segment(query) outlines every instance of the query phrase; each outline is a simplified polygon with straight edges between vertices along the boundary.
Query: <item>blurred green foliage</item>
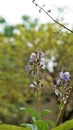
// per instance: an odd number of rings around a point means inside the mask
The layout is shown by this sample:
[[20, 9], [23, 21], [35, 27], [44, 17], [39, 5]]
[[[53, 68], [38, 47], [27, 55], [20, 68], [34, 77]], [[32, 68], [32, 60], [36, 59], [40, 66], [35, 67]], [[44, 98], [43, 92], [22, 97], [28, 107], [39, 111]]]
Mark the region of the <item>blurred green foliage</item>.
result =
[[0, 125], [0, 130], [31, 130], [28, 128], [24, 128], [12, 125]]
[[69, 71], [70, 71], [71, 75], [71, 80], [73, 77], [73, 34], [70, 33], [66, 31], [58, 31], [60, 27], [54, 23], [39, 24], [38, 20], [36, 19], [34, 20], [32, 19], [28, 16], [23, 16], [22, 18], [23, 22], [21, 24], [13, 25], [8, 25], [7, 23], [5, 24], [6, 19], [0, 18], [0, 26], [4, 24], [4, 27], [2, 31], [0, 31], [0, 118], [1, 122], [5, 123], [9, 123], [18, 124], [24, 120], [23, 113], [20, 112], [19, 109], [22, 106], [27, 106], [27, 99], [29, 103], [31, 99], [33, 100], [32, 96], [28, 90], [28, 86], [30, 82], [29, 77], [26, 72], [25, 68], [29, 60], [30, 54], [38, 49], [39, 50], [45, 51], [50, 60], [50, 66], [52, 66], [52, 70], [51, 72], [49, 67], [48, 76], [47, 83], [48, 83], [47, 87], [51, 88], [54, 84], [54, 81], [56, 77], [56, 76], [62, 67], [62, 66], [66, 66]]
[[68, 121], [67, 121], [64, 123], [52, 129], [53, 130], [72, 130], [73, 128], [73, 119]]

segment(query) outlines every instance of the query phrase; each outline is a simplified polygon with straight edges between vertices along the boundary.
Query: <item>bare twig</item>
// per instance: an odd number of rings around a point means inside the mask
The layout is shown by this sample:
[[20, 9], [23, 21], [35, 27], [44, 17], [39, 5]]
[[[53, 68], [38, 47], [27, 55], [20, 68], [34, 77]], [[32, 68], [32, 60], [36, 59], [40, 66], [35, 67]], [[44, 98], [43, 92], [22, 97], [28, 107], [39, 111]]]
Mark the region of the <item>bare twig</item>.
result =
[[36, 2], [35, 4], [35, 1], [33, 2], [40, 10], [41, 13], [41, 10], [48, 15], [51, 20], [56, 23], [70, 32], [73, 33], [73, 31], [59, 22], [56, 20], [49, 14], [51, 12], [46, 11], [43, 7], [39, 6]]

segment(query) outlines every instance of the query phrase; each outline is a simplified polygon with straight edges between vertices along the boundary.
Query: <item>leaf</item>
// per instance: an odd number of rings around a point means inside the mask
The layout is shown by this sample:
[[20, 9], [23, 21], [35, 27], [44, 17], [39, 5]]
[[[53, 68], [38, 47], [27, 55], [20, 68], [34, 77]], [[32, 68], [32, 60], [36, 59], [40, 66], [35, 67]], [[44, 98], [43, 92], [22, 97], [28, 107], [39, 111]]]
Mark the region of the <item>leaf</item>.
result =
[[51, 113], [52, 113], [52, 111], [47, 109], [43, 111], [42, 110], [41, 117], [42, 118], [47, 115]]
[[73, 119], [68, 121], [67, 121], [64, 123], [52, 129], [53, 130], [69, 130], [73, 128]]
[[37, 120], [39, 121], [35, 121], [35, 125], [37, 126], [38, 130], [48, 130], [48, 126], [47, 122], [46, 122], [42, 120]]
[[24, 127], [26, 128], [27, 127], [32, 129], [30, 130], [37, 130], [37, 127], [33, 124], [23, 123], [20, 125]]
[[6, 125], [2, 124], [4, 125], [0, 125], [0, 130], [30, 130], [30, 128], [24, 128], [12, 125], [8, 125], [4, 124]]
[[32, 129], [30, 130], [37, 130], [37, 129], [36, 125], [32, 124], [28, 124], [26, 125]]
[[33, 124], [27, 124], [29, 128], [30, 126], [31, 130], [37, 130], [37, 127]]
[[33, 120], [33, 121], [37, 120], [39, 116], [38, 115], [36, 111], [30, 108], [22, 107], [21, 106], [20, 110], [23, 110], [29, 114], [30, 114]]
[[56, 124], [51, 120], [47, 120], [48, 123], [52, 128], [56, 126]]
[[20, 126], [25, 127], [25, 128], [28, 127], [27, 123], [21, 123]]

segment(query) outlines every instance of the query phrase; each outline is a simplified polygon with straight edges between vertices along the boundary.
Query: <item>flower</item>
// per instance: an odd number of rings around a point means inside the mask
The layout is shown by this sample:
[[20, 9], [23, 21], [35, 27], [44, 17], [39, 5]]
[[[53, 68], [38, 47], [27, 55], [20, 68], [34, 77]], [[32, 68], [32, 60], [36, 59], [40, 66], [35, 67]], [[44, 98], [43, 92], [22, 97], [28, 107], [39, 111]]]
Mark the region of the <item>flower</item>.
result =
[[63, 72], [60, 72], [59, 77], [60, 75], [60, 79], [64, 79], [64, 75]]
[[40, 67], [45, 70], [45, 69], [49, 69], [48, 68], [49, 59], [44, 56], [42, 56], [40, 60]]
[[29, 85], [29, 87], [34, 88], [34, 84], [33, 83]]
[[29, 87], [34, 88], [37, 84], [37, 82], [35, 81], [29, 85]]
[[67, 103], [67, 99], [69, 98], [69, 94], [71, 93], [70, 87], [71, 89], [70, 85], [70, 81], [69, 83], [70, 77], [70, 73], [68, 71], [64, 71], [64, 66], [59, 74], [59, 76], [58, 80], [57, 80], [55, 85], [54, 88], [55, 95], [56, 95], [59, 102], [59, 109], [62, 109], [65, 104]]
[[61, 79], [58, 79], [56, 83], [56, 84], [58, 87], [61, 83]]
[[29, 62], [32, 63], [35, 61], [36, 57], [36, 53], [32, 53], [30, 56]]
[[59, 78], [56, 82], [55, 87], [54, 85], [54, 89], [58, 89], [56, 88], [59, 87], [61, 84], [62, 80], [60, 79]]
[[45, 69], [46, 67], [45, 63], [45, 59], [43, 58], [41, 58], [39, 67], [42, 67], [40, 68]]
[[25, 68], [26, 71], [29, 71], [30, 69], [29, 65], [28, 67], [27, 65]]
[[64, 80], [66, 81], [70, 80], [70, 73], [69, 72], [65, 72], [64, 75]]
[[60, 93], [58, 89], [55, 89], [55, 93], [57, 97]]
[[60, 75], [60, 79], [62, 79], [66, 81], [69, 81], [70, 79], [70, 74], [71, 73], [67, 72], [62, 73], [64, 72], [60, 72], [59, 77]]

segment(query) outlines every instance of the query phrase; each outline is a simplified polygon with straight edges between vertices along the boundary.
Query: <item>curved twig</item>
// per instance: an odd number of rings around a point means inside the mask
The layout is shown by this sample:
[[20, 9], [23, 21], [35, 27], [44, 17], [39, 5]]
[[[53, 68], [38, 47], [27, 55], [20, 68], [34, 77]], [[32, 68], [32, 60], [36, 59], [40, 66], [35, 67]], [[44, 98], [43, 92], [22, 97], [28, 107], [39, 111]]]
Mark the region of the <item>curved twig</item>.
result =
[[50, 12], [47, 12], [44, 8], [40, 6], [36, 3], [35, 4], [35, 0], [34, 0], [33, 4], [34, 2], [35, 5], [36, 6], [41, 10], [39, 11], [43, 10], [42, 11], [47, 14], [52, 21], [56, 23], [70, 32], [73, 33], [73, 31], [59, 22], [54, 19], [49, 13]]

